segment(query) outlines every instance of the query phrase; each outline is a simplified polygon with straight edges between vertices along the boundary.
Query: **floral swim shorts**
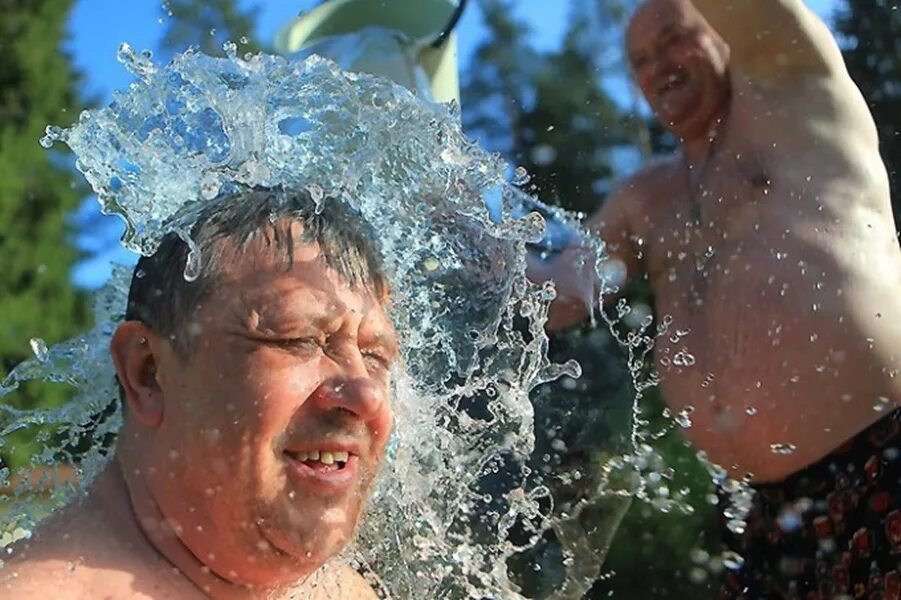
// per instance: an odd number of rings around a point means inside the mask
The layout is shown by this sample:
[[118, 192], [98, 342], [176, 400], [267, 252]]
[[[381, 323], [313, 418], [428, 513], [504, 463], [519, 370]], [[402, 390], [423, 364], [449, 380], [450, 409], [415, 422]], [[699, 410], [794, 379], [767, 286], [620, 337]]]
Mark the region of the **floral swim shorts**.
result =
[[724, 599], [783, 599], [816, 600], [838, 599], [901, 600], [901, 468], [901, 409], [895, 409], [824, 458], [778, 483], [753, 486], [756, 492], [744, 533], [738, 536], [723, 526], [725, 547], [743, 558], [738, 568], [727, 571], [717, 597]]

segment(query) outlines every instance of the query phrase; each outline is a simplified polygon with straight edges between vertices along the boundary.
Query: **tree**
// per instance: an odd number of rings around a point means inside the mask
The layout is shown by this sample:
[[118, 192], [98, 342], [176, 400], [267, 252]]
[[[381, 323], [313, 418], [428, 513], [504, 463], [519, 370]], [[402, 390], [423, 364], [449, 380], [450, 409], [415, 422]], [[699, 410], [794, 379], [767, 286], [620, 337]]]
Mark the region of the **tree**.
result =
[[881, 153], [888, 170], [891, 186], [896, 229], [901, 229], [901, 146], [901, 13], [895, 0], [846, 0], [844, 6], [836, 12], [835, 27], [842, 42], [844, 58], [851, 76], [860, 88], [869, 105], [876, 122], [881, 146]]
[[484, 0], [481, 4], [485, 22], [490, 32], [488, 41], [478, 48], [466, 73], [463, 94], [463, 116], [466, 130], [490, 149], [501, 152], [512, 164], [525, 167], [531, 177], [532, 189], [544, 202], [578, 212], [592, 212], [598, 208], [605, 182], [613, 174], [608, 151], [627, 141], [624, 115], [599, 83], [599, 68], [583, 45], [587, 30], [586, 22], [574, 15], [559, 51], [543, 54], [537, 53], [527, 41], [532, 32], [513, 16], [514, 3], [507, 0]]
[[[76, 94], [78, 76], [61, 47], [72, 0], [4, 0], [0, 30], [0, 166], [0, 261], [4, 272], [0, 280], [0, 378], [29, 354], [29, 338], [41, 337], [52, 343], [70, 337], [83, 328], [87, 321], [86, 301], [70, 282], [70, 270], [79, 255], [70, 243], [69, 215], [83, 197], [83, 189], [73, 184], [75, 176], [67, 152], [59, 145], [49, 152], [37, 143], [48, 124], [68, 125], [82, 108]], [[45, 407], [62, 403], [67, 396], [66, 388], [29, 385], [5, 400], [24, 408]], [[19, 467], [26, 459], [34, 432], [24, 432], [6, 439], [1, 460]]]
[[245, 11], [239, 8], [235, 0], [169, 0], [163, 4], [163, 9], [167, 15], [167, 27], [160, 44], [160, 50], [166, 53], [180, 52], [193, 45], [208, 55], [223, 55], [223, 44], [230, 42], [236, 43], [242, 52], [255, 52], [265, 49], [265, 45], [258, 41], [255, 34], [259, 7], [255, 6]]

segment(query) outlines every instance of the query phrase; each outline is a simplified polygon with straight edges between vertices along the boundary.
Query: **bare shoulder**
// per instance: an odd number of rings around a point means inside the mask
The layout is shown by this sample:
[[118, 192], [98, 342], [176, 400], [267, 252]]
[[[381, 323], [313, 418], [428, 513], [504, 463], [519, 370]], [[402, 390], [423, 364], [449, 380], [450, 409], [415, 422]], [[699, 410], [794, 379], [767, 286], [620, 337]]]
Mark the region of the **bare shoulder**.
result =
[[305, 582], [301, 589], [295, 590], [295, 592], [302, 592], [305, 600], [379, 600], [377, 596], [368, 582], [356, 570], [345, 564], [327, 565]]
[[8, 565], [0, 569], [0, 596], [5, 600], [94, 600], [100, 598], [112, 600], [181, 600], [199, 597], [191, 592], [192, 588], [181, 589], [168, 584], [164, 578], [140, 578], [136, 574], [117, 568], [108, 568], [97, 565], [86, 564], [78, 560], [54, 559], [29, 560]]
[[346, 592], [348, 600], [352, 599], [369, 600], [377, 600], [378, 597], [369, 582], [358, 572], [354, 569], [344, 564], [338, 574], [338, 579], [341, 584], [342, 592]]
[[98, 598], [112, 600], [185, 600], [202, 597], [186, 579], [172, 575], [168, 566], [162, 560], [151, 560], [139, 553], [134, 544], [110, 534], [104, 524], [95, 520], [90, 512], [75, 508], [62, 511], [49, 519], [28, 539], [20, 540], [10, 550], [9, 560], [0, 570], [0, 598], [11, 600], [28, 599], [93, 600]]
[[610, 193], [601, 209], [589, 218], [585, 225], [594, 230], [602, 229], [605, 221], [628, 222], [636, 228], [653, 209], [656, 200], [666, 195], [666, 190], [672, 187], [677, 161], [674, 157], [662, 157], [650, 160], [636, 172], [620, 180]]
[[6, 600], [17, 600], [51, 598], [78, 600], [89, 598], [90, 581], [94, 577], [85, 570], [78, 569], [76, 565], [67, 561], [56, 559], [36, 559], [9, 564], [0, 569], [0, 595]]

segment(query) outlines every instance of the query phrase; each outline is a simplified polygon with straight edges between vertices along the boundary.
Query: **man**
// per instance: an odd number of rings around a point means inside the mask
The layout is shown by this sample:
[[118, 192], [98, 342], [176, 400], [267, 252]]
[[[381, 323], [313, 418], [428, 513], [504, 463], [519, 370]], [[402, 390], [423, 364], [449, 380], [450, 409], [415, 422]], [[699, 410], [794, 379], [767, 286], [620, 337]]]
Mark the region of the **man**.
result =
[[112, 336], [111, 351], [124, 401], [124, 423], [115, 456], [83, 501], [51, 518], [29, 541], [20, 545], [0, 575], [4, 599], [153, 599], [374, 598], [372, 590], [352, 568], [326, 562], [340, 552], [352, 536], [383, 454], [392, 423], [389, 389], [390, 367], [397, 353], [394, 331], [386, 313], [387, 287], [370, 241], [350, 224], [359, 221], [335, 201], [326, 202], [320, 214], [307, 194], [251, 189], [205, 208], [192, 232], [203, 267], [197, 280], [188, 282], [183, 274], [191, 252], [178, 236], [169, 234], [153, 256], [139, 260], [131, 285], [126, 318]]
[[[893, 226], [886, 171], [880, 159], [874, 122], [825, 25], [799, 0], [651, 0], [640, 7], [627, 30], [628, 57], [638, 84], [659, 121], [681, 141], [680, 154], [646, 168], [620, 186], [586, 225], [608, 243], [608, 270], [619, 283], [644, 271], [654, 289], [657, 314], [673, 317], [668, 333], [657, 338], [656, 359], [663, 394], [673, 410], [690, 412], [689, 438], [737, 479], [749, 477], [758, 491], [745, 538], [736, 544], [746, 561], [728, 592], [754, 598], [855, 593], [855, 586], [886, 586], [898, 576], [897, 553], [891, 558], [890, 520], [901, 520], [897, 456], [901, 355], [901, 255]], [[584, 319], [596, 281], [585, 275], [585, 251], [572, 247], [554, 261], [531, 261], [534, 279], [555, 279], [560, 297], [552, 309], [549, 327], [562, 328]]]

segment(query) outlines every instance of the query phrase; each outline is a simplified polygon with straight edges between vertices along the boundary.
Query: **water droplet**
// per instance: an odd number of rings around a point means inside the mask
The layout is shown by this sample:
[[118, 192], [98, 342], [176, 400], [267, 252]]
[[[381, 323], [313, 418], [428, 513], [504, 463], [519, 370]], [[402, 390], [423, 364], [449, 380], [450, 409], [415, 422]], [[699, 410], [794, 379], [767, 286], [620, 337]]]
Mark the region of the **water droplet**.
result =
[[741, 569], [744, 563], [744, 559], [738, 553], [731, 551], [722, 552], [722, 564], [728, 569], [733, 570], [737, 570]]
[[434, 256], [428, 256], [423, 262], [423, 268], [429, 272], [433, 272], [439, 269], [441, 265], [439, 261]]
[[530, 181], [530, 177], [526, 168], [518, 165], [514, 171], [513, 180], [513, 184], [518, 186], [522, 186], [526, 185]]
[[795, 445], [791, 443], [775, 443], [770, 445], [770, 449], [773, 454], [782, 455], [790, 455], [794, 453], [797, 449]]
[[681, 428], [686, 429], [691, 428], [693, 424], [691, 419], [689, 410], [686, 409], [679, 412], [674, 418], [675, 421]]
[[199, 249], [195, 247], [190, 250], [187, 257], [184, 272], [183, 274], [185, 281], [190, 282], [196, 281], [200, 274], [201, 268], [201, 253]]
[[682, 348], [673, 358], [673, 364], [677, 366], [688, 367], [693, 366], [696, 362], [696, 358], [690, 353], [686, 350]]
[[29, 342], [32, 352], [39, 361], [45, 363], [49, 361], [49, 350], [44, 340], [40, 338], [31, 338]]
[[729, 519], [727, 523], [727, 529], [733, 533], [737, 535], [741, 535], [745, 532], [746, 524], [744, 520], [738, 519]]
[[746, 414], [750, 416], [752, 416], [756, 415], [758, 411], [755, 407], [751, 406], [747, 406], [745, 409]]
[[321, 205], [324, 199], [325, 194], [323, 188], [317, 184], [314, 183], [307, 186], [307, 190], [310, 195], [310, 197], [317, 206]]

